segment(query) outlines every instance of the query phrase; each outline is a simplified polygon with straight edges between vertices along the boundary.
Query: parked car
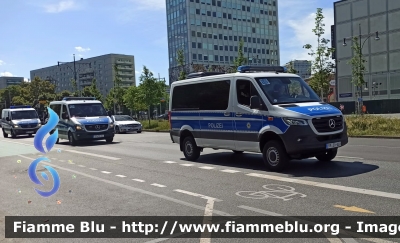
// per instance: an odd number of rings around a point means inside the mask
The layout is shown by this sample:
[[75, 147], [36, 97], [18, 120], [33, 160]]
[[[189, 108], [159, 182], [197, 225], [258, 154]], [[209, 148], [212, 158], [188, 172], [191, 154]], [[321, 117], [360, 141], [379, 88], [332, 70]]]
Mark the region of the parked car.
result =
[[164, 114], [160, 115], [157, 117], [159, 121], [160, 120], [164, 120], [162, 119], [167, 120], [168, 120], [168, 114]]
[[131, 117], [132, 116], [126, 115], [113, 115], [112, 117], [114, 121], [115, 131], [115, 133], [124, 133], [134, 131], [138, 132], [136, 133], [141, 133], [142, 131], [142, 124]]

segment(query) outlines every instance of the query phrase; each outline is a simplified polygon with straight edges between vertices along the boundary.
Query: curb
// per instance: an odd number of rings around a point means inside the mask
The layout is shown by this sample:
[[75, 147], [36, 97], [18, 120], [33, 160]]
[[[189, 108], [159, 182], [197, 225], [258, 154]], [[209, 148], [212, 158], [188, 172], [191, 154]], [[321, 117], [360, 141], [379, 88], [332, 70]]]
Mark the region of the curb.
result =
[[169, 133], [169, 131], [161, 130], [156, 131], [158, 130], [144, 129], [142, 129], [142, 131], [149, 132], [156, 132], [165, 133]]
[[347, 137], [356, 138], [370, 138], [385, 139], [400, 139], [400, 137], [386, 136], [381, 136], [365, 135], [360, 135], [358, 136], [349, 136]]

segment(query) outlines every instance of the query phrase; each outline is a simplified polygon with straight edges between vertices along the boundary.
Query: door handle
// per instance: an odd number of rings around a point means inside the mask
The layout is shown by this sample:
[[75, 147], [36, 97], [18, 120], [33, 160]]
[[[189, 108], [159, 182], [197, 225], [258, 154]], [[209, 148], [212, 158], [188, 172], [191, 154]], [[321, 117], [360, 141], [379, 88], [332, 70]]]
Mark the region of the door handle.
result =
[[242, 113], [238, 112], [236, 114], [237, 118], [238, 117], [242, 116]]
[[224, 116], [230, 116], [230, 112], [226, 112], [225, 111]]

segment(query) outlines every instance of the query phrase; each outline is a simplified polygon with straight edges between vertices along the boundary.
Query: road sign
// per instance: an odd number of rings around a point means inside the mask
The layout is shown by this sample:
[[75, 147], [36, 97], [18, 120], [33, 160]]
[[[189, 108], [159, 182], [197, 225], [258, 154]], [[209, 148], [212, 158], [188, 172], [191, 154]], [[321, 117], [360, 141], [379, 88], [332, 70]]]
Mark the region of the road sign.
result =
[[352, 97], [352, 93], [343, 93], [339, 94], [339, 97], [342, 98]]

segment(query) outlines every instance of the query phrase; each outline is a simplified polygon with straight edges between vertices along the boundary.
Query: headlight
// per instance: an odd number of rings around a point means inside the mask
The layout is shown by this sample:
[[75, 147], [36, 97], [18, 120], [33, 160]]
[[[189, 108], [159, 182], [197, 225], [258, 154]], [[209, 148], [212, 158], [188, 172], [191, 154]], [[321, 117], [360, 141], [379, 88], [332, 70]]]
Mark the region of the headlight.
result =
[[41, 124], [40, 123], [36, 126], [41, 127]]
[[13, 124], [14, 128], [18, 128], [18, 125], [15, 124], [14, 126]]
[[293, 125], [307, 126], [308, 124], [306, 120], [293, 118], [283, 118], [283, 120], [286, 124], [290, 126]]
[[109, 124], [109, 127], [112, 128], [114, 127], [114, 124]]
[[77, 125], [76, 128], [78, 130], [82, 130], [82, 126]]

